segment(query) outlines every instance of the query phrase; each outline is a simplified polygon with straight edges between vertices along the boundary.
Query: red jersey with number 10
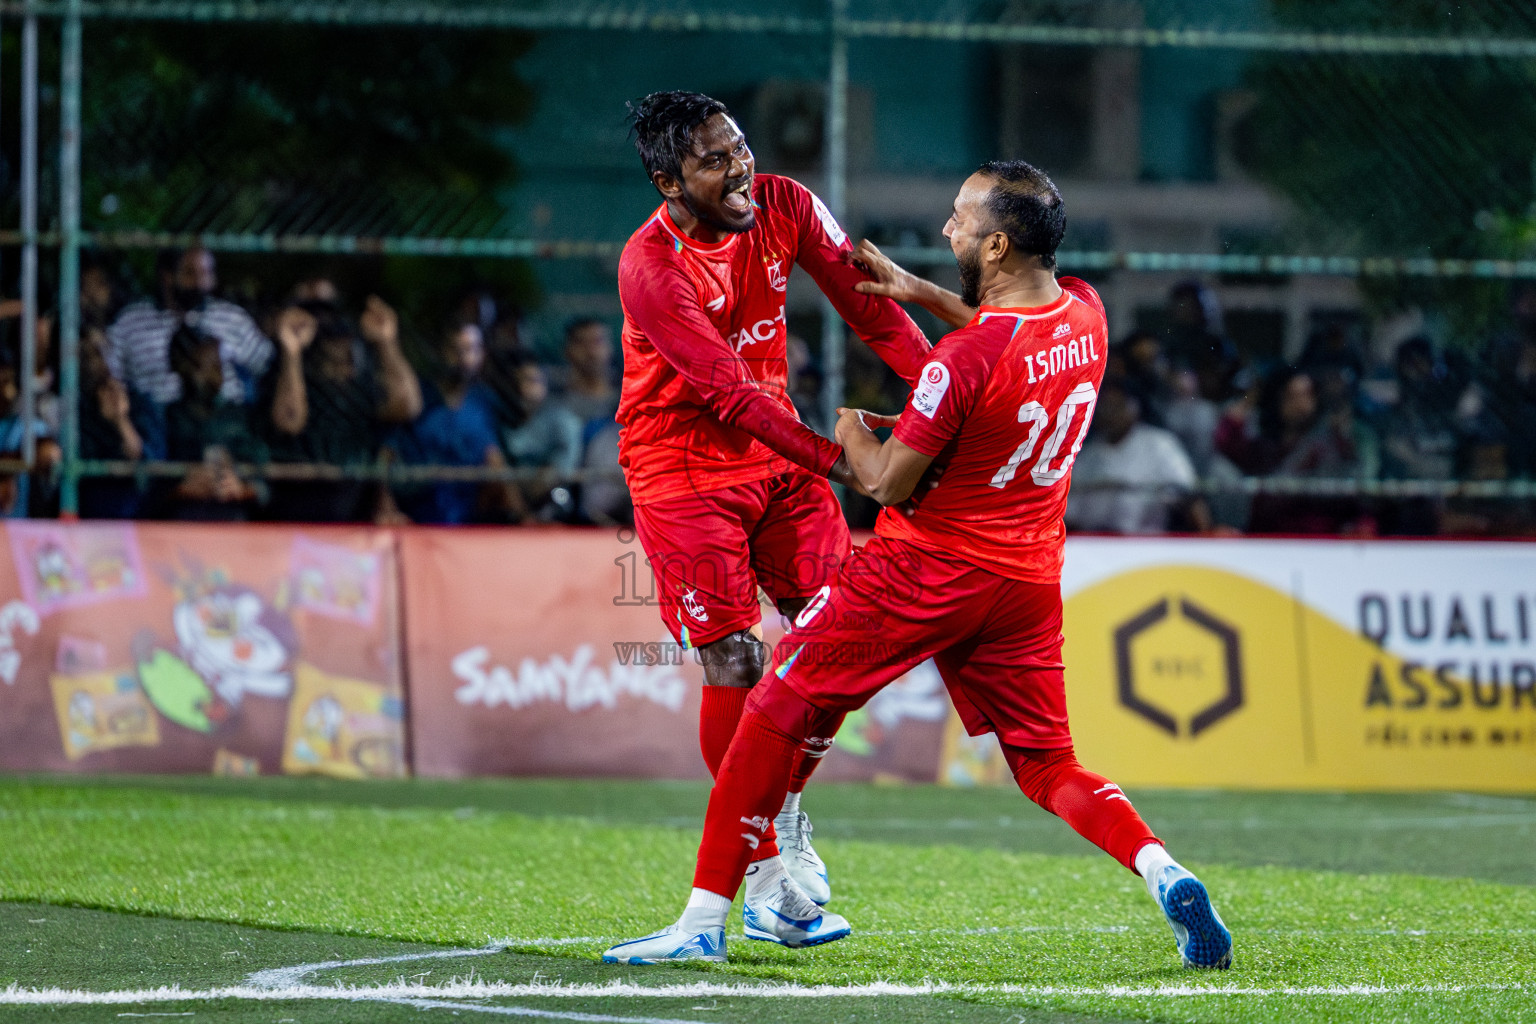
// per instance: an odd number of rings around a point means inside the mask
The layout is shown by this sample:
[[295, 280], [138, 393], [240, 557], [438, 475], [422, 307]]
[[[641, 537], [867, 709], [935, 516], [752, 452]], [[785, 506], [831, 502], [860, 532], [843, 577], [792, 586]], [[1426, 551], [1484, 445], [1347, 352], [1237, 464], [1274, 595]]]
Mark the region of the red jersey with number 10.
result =
[[1106, 365], [1107, 324], [1099, 295], [1082, 280], [1062, 277], [1060, 300], [1037, 308], [981, 307], [973, 321], [936, 344], [893, 434], [906, 445], [936, 459], [909, 503], [882, 511], [875, 533], [952, 554], [1006, 577], [1037, 583], [1059, 582], [1063, 557], [1064, 517], [1072, 465], [1087, 432]]

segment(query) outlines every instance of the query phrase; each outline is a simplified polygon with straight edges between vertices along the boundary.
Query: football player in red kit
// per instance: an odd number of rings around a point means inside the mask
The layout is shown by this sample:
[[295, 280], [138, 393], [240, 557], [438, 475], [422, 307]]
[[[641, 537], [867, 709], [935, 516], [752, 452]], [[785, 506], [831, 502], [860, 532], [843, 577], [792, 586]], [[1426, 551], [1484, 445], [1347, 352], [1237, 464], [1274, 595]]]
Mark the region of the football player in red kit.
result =
[[[840, 448], [801, 423], [788, 396], [785, 295], [792, 266], [805, 268], [851, 327], [908, 383], [913, 385], [930, 349], [926, 339], [896, 301], [855, 290], [870, 279], [852, 264], [848, 239], [822, 202], [794, 180], [757, 172], [745, 138], [722, 103], [697, 93], [667, 92], [651, 94], [630, 107], [637, 151], [663, 202], [627, 242], [619, 266], [624, 372], [619, 407], [620, 459], [634, 503], [636, 530], [656, 579], [662, 617], [680, 645], [699, 650], [705, 674], [699, 740], [709, 771], [716, 773], [752, 687], [762, 678], [765, 660], [758, 586], [791, 618], [830, 582], [852, 543], [829, 479], [858, 487]], [[799, 809], [799, 793], [825, 747], [814, 747], [801, 754], [748, 867], [748, 936], [798, 947], [810, 938], [799, 925], [831, 896], [825, 868], [809, 842], [809, 823]]]
[[[776, 652], [774, 670], [752, 696], [715, 780], [697, 863], [693, 893], [679, 921], [661, 932], [610, 948], [603, 959], [624, 964], [725, 958], [724, 918], [802, 749], [829, 744], [845, 714], [864, 705], [880, 688], [925, 659], [933, 657], [969, 734], [995, 733], [1021, 790], [1142, 878], [1173, 928], [1179, 953], [1189, 967], [1229, 967], [1232, 941], [1200, 881], [1172, 859], [1117, 785], [1079, 765], [1073, 753], [1063, 685], [1060, 581], [1070, 469], [1086, 435], [1105, 368], [1107, 332], [1103, 305], [1089, 284], [1054, 275], [1055, 251], [1065, 229], [1064, 205], [1049, 177], [1022, 161], [987, 163], [963, 184], [944, 232], [958, 261], [963, 294], [956, 297], [894, 269], [870, 246], [859, 252], [878, 280], [865, 290], [918, 300], [952, 322], [969, 318], [935, 347], [900, 418], [843, 410], [835, 431], [856, 477], [884, 507], [874, 539], [844, 562], [834, 583], [804, 610]], [[883, 444], [870, 426], [895, 428]]]

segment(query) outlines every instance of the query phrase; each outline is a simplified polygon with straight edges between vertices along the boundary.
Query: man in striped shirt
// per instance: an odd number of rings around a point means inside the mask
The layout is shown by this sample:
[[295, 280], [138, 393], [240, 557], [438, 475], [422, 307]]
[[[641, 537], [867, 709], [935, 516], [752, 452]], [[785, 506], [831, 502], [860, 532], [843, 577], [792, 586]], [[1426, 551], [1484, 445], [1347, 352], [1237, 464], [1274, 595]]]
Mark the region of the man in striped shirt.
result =
[[159, 295], [127, 305], [108, 329], [108, 357], [113, 376], [165, 406], [181, 397], [181, 382], [170, 366], [169, 351], [171, 336], [183, 323], [218, 339], [224, 367], [222, 398], [229, 402], [246, 403], [254, 396], [256, 386], [272, 359], [274, 347], [243, 307], [212, 296], [218, 284], [214, 257], [206, 248], [163, 251], [157, 261]]

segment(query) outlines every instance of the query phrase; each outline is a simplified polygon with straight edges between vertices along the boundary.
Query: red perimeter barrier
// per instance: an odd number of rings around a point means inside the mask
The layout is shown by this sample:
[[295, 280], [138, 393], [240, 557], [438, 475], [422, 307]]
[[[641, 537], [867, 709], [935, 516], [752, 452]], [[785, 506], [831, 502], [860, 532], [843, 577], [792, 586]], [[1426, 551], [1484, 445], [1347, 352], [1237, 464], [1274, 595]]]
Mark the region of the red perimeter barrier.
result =
[[[697, 745], [697, 713], [702, 672], [694, 654], [673, 644], [659, 617], [650, 573], [632, 534], [592, 530], [405, 529], [13, 521], [0, 548], [0, 770], [98, 772], [321, 773], [342, 776], [599, 775], [698, 779], [706, 776]], [[926, 667], [910, 673], [850, 720], [818, 778], [934, 780], [938, 773], [948, 708], [937, 674]], [[769, 644], [781, 635], [776, 612], [764, 620]]]
[[389, 531], [349, 528], [10, 521], [0, 551], [0, 769], [103, 772], [324, 773], [349, 777], [391, 777], [406, 773], [396, 545]]

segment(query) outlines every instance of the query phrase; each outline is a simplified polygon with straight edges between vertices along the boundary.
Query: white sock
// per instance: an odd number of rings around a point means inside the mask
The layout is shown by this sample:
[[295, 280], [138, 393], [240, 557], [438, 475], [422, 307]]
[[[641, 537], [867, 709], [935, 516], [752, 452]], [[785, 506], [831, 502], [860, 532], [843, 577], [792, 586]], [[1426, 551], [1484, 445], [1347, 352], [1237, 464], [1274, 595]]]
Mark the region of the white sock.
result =
[[1140, 874], [1152, 898], [1157, 901], [1156, 880], [1163, 869], [1169, 866], [1179, 866], [1160, 843], [1148, 842], [1136, 853], [1134, 861], [1136, 871]]
[[693, 888], [686, 908], [678, 923], [684, 930], [696, 933], [701, 933], [711, 928], [724, 927], [732, 902], [730, 898], [699, 888]]
[[751, 900], [766, 891], [777, 887], [780, 878], [785, 877], [785, 869], [781, 858], [776, 855], [750, 863], [745, 877], [746, 897]]
[[788, 792], [783, 805], [778, 817], [782, 819], [787, 818], [793, 818], [798, 815], [800, 806], [801, 792]]

